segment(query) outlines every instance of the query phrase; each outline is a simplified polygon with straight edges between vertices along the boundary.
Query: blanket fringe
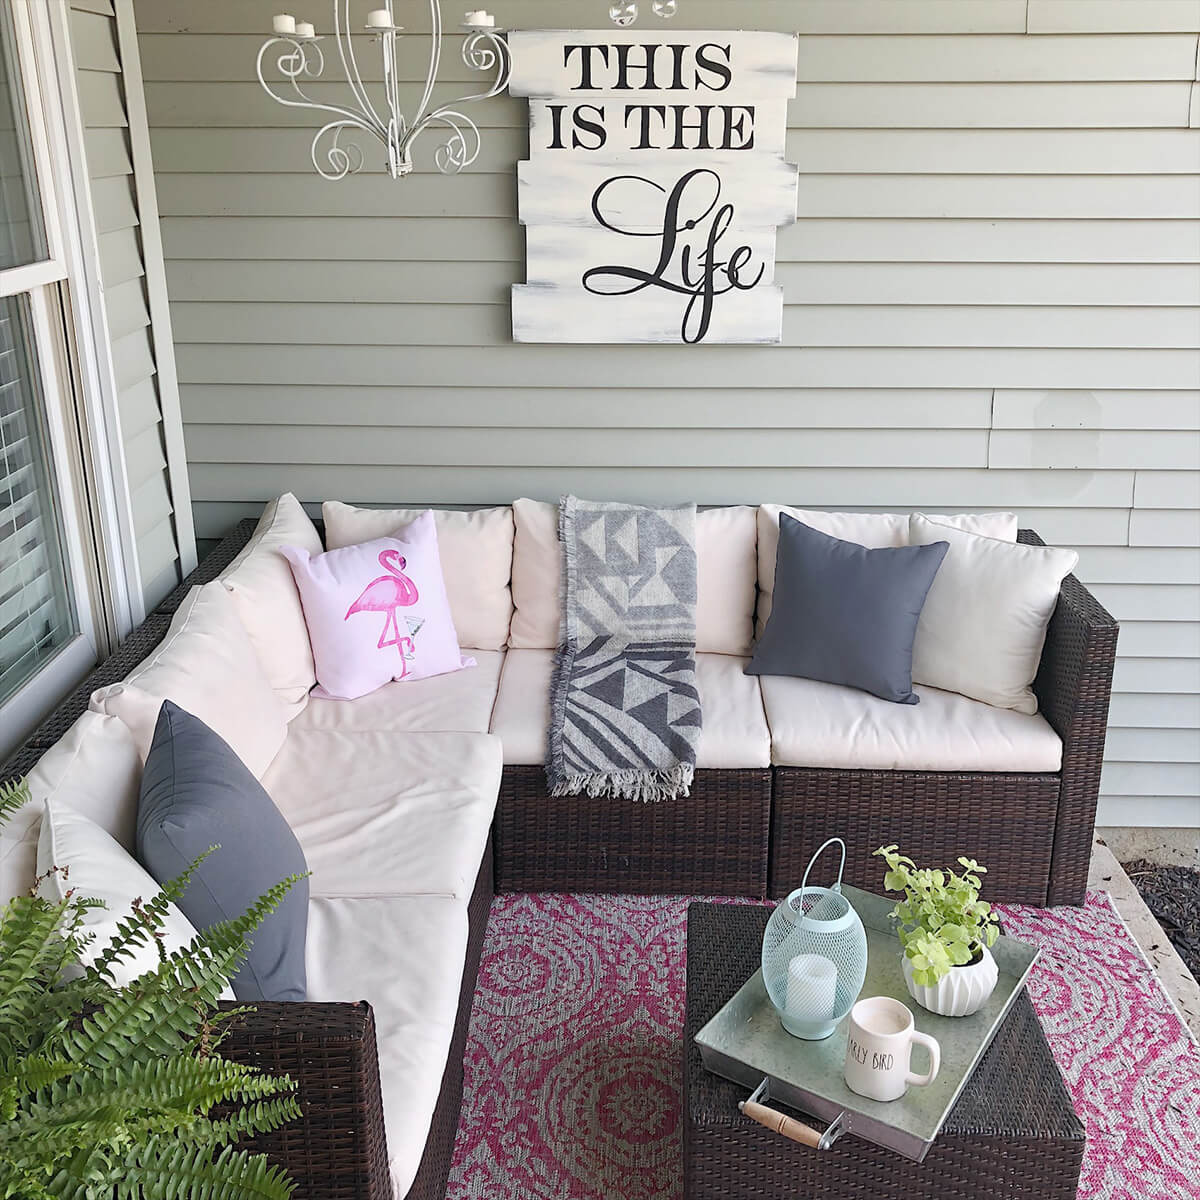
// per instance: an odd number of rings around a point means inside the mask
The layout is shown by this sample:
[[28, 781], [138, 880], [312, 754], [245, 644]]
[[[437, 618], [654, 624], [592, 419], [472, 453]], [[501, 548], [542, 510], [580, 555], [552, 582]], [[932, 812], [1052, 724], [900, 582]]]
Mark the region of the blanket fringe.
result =
[[569, 773], [550, 790], [553, 796], [567, 796], [585, 794], [592, 798], [610, 797], [646, 803], [656, 803], [689, 795], [694, 776], [694, 764], [682, 763], [671, 769], [649, 772], [633, 769], [610, 772], [584, 773]]

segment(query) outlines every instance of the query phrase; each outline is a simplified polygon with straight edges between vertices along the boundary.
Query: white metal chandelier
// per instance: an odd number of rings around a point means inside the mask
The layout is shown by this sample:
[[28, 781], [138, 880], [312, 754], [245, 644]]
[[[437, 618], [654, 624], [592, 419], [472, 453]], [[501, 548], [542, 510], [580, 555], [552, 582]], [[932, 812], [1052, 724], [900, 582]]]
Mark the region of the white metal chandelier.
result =
[[[431, 126], [448, 135], [433, 157], [440, 171], [455, 174], [474, 162], [482, 147], [479, 127], [458, 106], [498, 96], [507, 85], [511, 66], [508, 45], [491, 15], [483, 10], [465, 13], [462, 58], [468, 69], [495, 73], [490, 88], [432, 108], [432, 96], [441, 64], [443, 26], [439, 0], [429, 0], [432, 27], [429, 66], [420, 102], [410, 118], [401, 112], [396, 47], [404, 28], [395, 22], [392, 0], [383, 0], [385, 7], [368, 12], [362, 32], [379, 44], [382, 53], [383, 105], [375, 105], [359, 70], [354, 48], [350, 14], [351, 0], [333, 0], [333, 35], [353, 104], [341, 105], [317, 102], [303, 92], [302, 81], [322, 79], [326, 58], [313, 25], [282, 13], [273, 18], [273, 35], [260, 47], [256, 67], [258, 80], [268, 95], [283, 105], [331, 115], [311, 139], [311, 159], [316, 170], [326, 180], [340, 180], [363, 165], [362, 148], [354, 141], [340, 141], [347, 129], [371, 134], [386, 146], [388, 175], [397, 180], [413, 171], [412, 146]], [[274, 63], [282, 78], [270, 82], [264, 75], [264, 62], [274, 49], [279, 54]]]

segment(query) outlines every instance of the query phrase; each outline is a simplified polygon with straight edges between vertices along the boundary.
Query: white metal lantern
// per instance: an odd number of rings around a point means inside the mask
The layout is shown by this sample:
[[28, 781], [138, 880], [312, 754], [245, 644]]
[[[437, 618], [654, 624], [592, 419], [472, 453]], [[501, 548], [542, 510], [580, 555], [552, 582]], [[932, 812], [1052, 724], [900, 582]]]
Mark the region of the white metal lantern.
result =
[[[847, 849], [842, 838], [830, 838], [815, 852], [807, 867], [801, 885], [776, 907], [767, 924], [762, 947], [762, 978], [771, 1002], [779, 1013], [784, 1030], [805, 1040], [820, 1040], [830, 1036], [857, 999], [866, 977], [867, 941], [862, 921], [841, 891]], [[837, 881], [830, 887], [807, 886], [808, 876], [821, 852], [836, 842], [842, 853]]]

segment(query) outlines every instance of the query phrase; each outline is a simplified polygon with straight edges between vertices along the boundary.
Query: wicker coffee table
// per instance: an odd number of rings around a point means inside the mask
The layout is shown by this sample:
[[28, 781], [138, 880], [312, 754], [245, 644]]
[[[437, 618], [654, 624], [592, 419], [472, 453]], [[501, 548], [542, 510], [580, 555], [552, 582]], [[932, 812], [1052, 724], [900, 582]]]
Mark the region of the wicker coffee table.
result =
[[747, 1098], [747, 1091], [705, 1070], [693, 1037], [759, 966], [761, 941], [769, 909], [698, 902], [689, 906], [687, 937], [687, 984], [684, 1062], [684, 1200], [1031, 1200], [1075, 1200], [1085, 1136], [1027, 995], [1021, 994], [955, 1105], [923, 1163], [917, 1163], [848, 1134], [824, 1152], [796, 1144], [740, 1115], [736, 1103]]

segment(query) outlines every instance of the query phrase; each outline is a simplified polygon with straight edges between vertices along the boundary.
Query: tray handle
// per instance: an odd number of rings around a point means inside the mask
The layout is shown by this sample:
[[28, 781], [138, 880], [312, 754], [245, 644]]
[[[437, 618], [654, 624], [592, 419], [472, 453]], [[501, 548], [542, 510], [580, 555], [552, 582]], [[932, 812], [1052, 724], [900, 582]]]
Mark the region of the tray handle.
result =
[[814, 1149], [828, 1150], [847, 1129], [846, 1113], [839, 1114], [823, 1133], [803, 1122], [761, 1102], [769, 1098], [769, 1078], [765, 1077], [747, 1100], [738, 1102], [738, 1109], [744, 1115], [768, 1129], [796, 1142]]

